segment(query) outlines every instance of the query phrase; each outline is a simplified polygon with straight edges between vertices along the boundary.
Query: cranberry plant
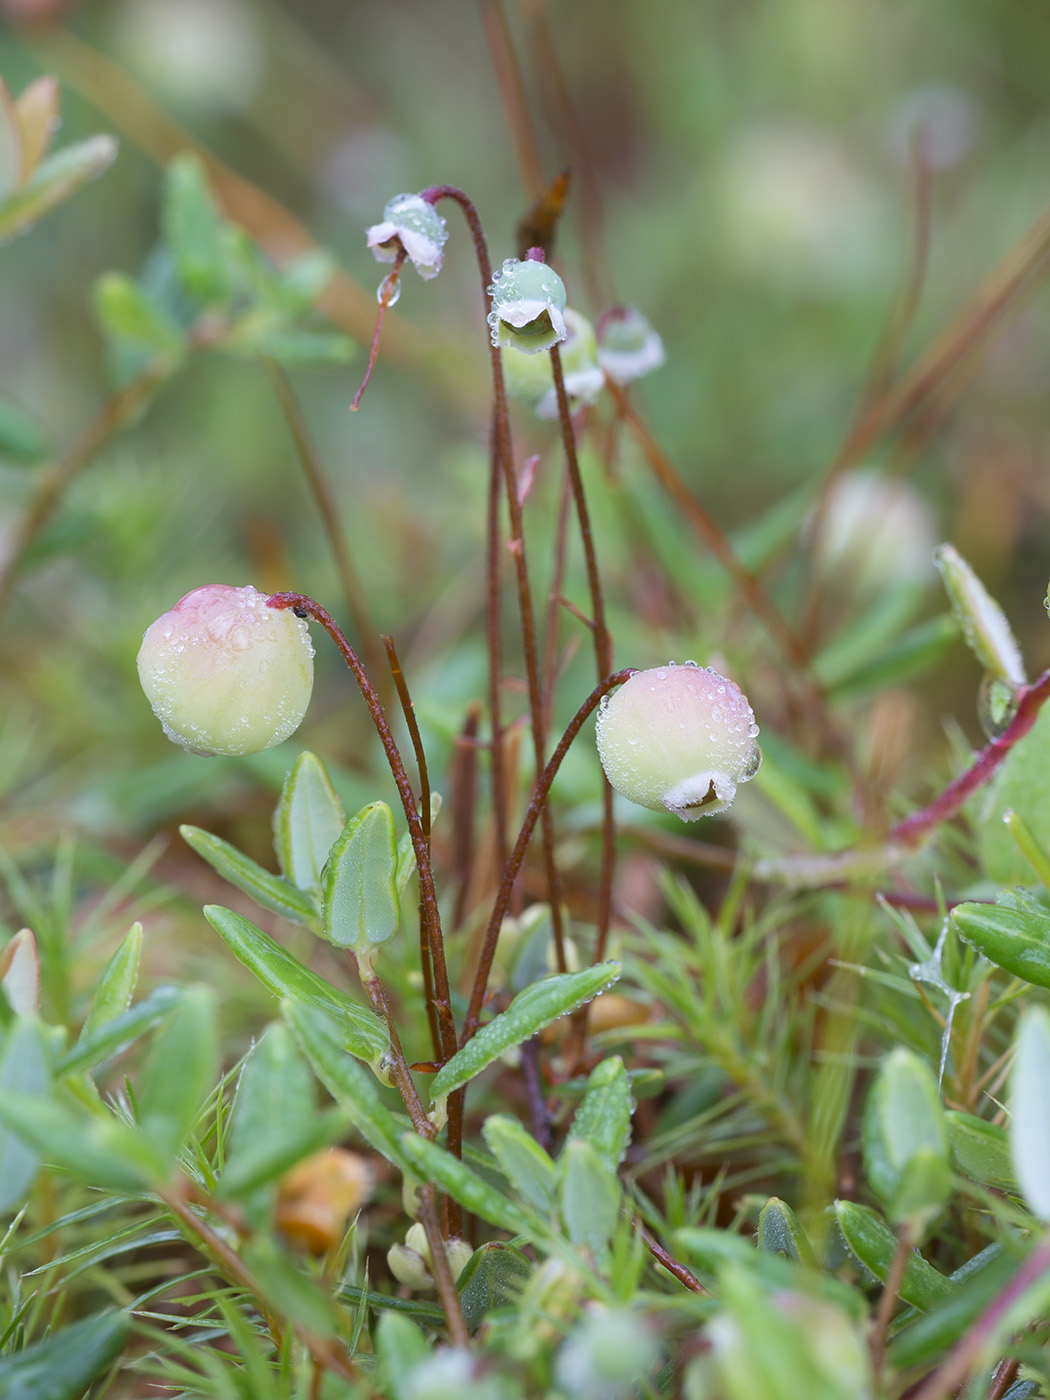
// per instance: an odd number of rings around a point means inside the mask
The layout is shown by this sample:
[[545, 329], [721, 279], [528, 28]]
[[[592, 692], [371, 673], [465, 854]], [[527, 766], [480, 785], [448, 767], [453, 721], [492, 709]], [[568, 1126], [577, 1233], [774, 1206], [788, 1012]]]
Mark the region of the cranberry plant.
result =
[[[219, 356], [245, 362], [273, 396], [313, 508], [333, 595], [315, 599], [278, 546], [259, 551], [266, 587], [145, 560], [145, 599], [124, 608], [121, 686], [181, 751], [150, 732], [153, 822], [179, 826], [172, 882], [150, 874], [160, 849], [132, 857], [115, 838], [102, 861], [60, 847], [47, 882], [0, 850], [12, 926], [0, 959], [0, 1207], [5, 1216], [0, 1393], [22, 1396], [382, 1397], [685, 1396], [700, 1400], [1022, 1397], [1046, 1393], [1050, 1238], [1050, 759], [1050, 671], [1031, 680], [1008, 616], [958, 549], [936, 539], [920, 496], [878, 458], [987, 330], [984, 294], [911, 370], [884, 365], [823, 481], [726, 533], [647, 424], [639, 381], [675, 354], [635, 306], [575, 308], [591, 294], [561, 274], [555, 244], [568, 184], [556, 179], [522, 219], [517, 249], [494, 265], [479, 209], [461, 188], [440, 184], [392, 196], [361, 238], [382, 265], [371, 348], [332, 328], [331, 289], [345, 275], [326, 253], [276, 258], [220, 206], [219, 181], [198, 153], [170, 161], [157, 207], [158, 240], [140, 275], [106, 273], [91, 294], [113, 381], [112, 397], [67, 454], [48, 464], [25, 415], [0, 401], [0, 452], [38, 462], [0, 576], [0, 607], [35, 584], [36, 550], [101, 450], [131, 430], [148, 436], [160, 396], [195, 392]], [[470, 613], [440, 667], [413, 664], [354, 550], [298, 384], [311, 365], [339, 370], [352, 440], [386, 374], [386, 339], [452, 261], [472, 264], [473, 293], [454, 313], [469, 326], [480, 474], [445, 483], [468, 550]], [[108, 144], [41, 161], [57, 88], [42, 78], [17, 103], [1, 88], [0, 231], [22, 232], [101, 167]], [[921, 773], [894, 762], [894, 699], [938, 670], [959, 635], [973, 656], [973, 705], [985, 742], [928, 752]], [[238, 822], [222, 774], [272, 789], [272, 826]], [[1040, 225], [1001, 275], [1035, 272], [1047, 238]], [[923, 576], [937, 567], [947, 599], [925, 618]], [[95, 890], [96, 907], [78, 930], [70, 890]], [[182, 938], [160, 945], [176, 904]], [[425, 411], [407, 394], [398, 418]]]

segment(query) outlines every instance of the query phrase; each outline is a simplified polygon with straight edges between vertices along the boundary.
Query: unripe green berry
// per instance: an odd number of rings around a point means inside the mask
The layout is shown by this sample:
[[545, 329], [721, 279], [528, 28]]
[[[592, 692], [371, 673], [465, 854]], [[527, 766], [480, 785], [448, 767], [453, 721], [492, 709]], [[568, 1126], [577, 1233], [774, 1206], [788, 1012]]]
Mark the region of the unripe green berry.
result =
[[653, 810], [668, 810], [687, 822], [728, 808], [739, 785], [756, 774], [762, 757], [756, 741], [759, 730], [750, 704], [736, 683], [691, 661], [634, 673], [599, 709], [596, 734], [599, 755], [608, 780], [622, 797]]
[[507, 259], [495, 273], [488, 291], [492, 301], [492, 308], [487, 318], [494, 347], [513, 347], [530, 355], [545, 351], [566, 339], [565, 317], [566, 291], [560, 276], [543, 261]]
[[431, 203], [418, 194], [401, 194], [390, 200], [385, 207], [382, 221], [367, 230], [367, 245], [380, 262], [393, 262], [402, 251], [412, 263], [421, 277], [428, 280], [436, 276], [442, 267], [444, 246], [448, 236], [447, 224]]
[[209, 585], [193, 590], [147, 629], [137, 660], [142, 687], [168, 738], [197, 754], [242, 756], [272, 747], [290, 736], [303, 720], [312, 690], [314, 656], [306, 622], [287, 610], [266, 607], [267, 596], [251, 586]]

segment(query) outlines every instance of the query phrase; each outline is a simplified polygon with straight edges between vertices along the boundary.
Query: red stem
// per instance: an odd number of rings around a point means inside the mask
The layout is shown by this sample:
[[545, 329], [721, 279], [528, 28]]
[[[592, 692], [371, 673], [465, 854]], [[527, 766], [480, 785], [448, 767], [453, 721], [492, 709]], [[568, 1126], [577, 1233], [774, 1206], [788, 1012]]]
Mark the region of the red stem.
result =
[[372, 375], [378, 357], [379, 345], [386, 314], [399, 279], [401, 268], [407, 256], [403, 246], [396, 255], [392, 269], [381, 285], [379, 308], [368, 360], [363, 379], [350, 404], [350, 410], [356, 412]]

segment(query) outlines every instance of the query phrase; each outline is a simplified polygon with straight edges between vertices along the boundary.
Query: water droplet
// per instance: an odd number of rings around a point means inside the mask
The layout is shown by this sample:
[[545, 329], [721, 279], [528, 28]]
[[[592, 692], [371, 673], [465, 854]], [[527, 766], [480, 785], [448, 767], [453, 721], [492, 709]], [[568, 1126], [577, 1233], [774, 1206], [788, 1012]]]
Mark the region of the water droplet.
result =
[[977, 715], [982, 729], [988, 739], [997, 739], [1008, 728], [1016, 713], [1018, 704], [1016, 690], [1001, 678], [988, 672], [980, 684], [977, 697]]
[[[401, 294], [401, 282], [399, 277], [394, 283], [386, 298], [386, 303], [387, 307], [392, 307], [397, 304]], [[384, 279], [377, 289], [377, 301], [382, 305], [384, 301], [384, 292], [387, 288], [388, 283], [388, 279]]]
[[688, 659], [681, 664], [686, 667], [697, 669], [699, 669], [698, 663], [692, 659]]
[[666, 670], [662, 669], [657, 671], [657, 680], [663, 681], [667, 678], [667, 674]]
[[748, 728], [749, 737], [756, 738], [760, 732], [759, 726], [753, 722], [751, 722]]
[[746, 781], [754, 777], [760, 769], [762, 761], [762, 754], [760, 746], [756, 744], [741, 774], [740, 781]]

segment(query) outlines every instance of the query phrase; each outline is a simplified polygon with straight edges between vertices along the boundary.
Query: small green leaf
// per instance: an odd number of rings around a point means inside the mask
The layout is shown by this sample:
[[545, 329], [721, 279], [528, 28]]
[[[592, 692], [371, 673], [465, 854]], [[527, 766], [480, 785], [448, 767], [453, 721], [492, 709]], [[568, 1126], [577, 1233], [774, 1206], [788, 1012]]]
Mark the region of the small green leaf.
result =
[[118, 344], [124, 344], [135, 350], [178, 362], [185, 350], [184, 338], [179, 328], [140, 285], [122, 274], [110, 273], [97, 278], [94, 295], [96, 313], [106, 335]]
[[130, 1005], [137, 983], [140, 963], [143, 931], [141, 923], [135, 922], [110, 960], [99, 981], [88, 1016], [85, 1021], [77, 1043], [81, 1046], [111, 1021], [125, 1013]]
[[1020, 900], [1017, 894], [1008, 892], [999, 897], [995, 905], [968, 903], [958, 905], [951, 913], [952, 922], [962, 938], [989, 960], [1006, 971], [1034, 985], [1050, 989], [1050, 911], [1032, 899]]
[[[11, 1024], [0, 1046], [0, 1091], [14, 1091], [27, 1096], [46, 1096], [50, 1078], [45, 1049], [36, 1020], [18, 1018]], [[0, 1130], [0, 1212], [6, 1212], [20, 1205], [36, 1176], [40, 1158], [39, 1152], [5, 1125]]]
[[322, 872], [332, 847], [346, 824], [343, 808], [321, 760], [312, 753], [305, 751], [300, 754], [286, 777], [274, 816], [274, 836], [275, 848], [284, 877], [301, 890], [320, 889]]
[[558, 1172], [554, 1161], [530, 1133], [515, 1119], [500, 1115], [492, 1115], [485, 1120], [482, 1130], [485, 1141], [511, 1185], [515, 1187], [530, 1205], [545, 1213], [550, 1213], [555, 1206], [558, 1183]]
[[965, 559], [949, 544], [941, 544], [935, 552], [935, 560], [965, 641], [986, 671], [1015, 688], [1025, 685], [1026, 678], [1020, 650], [1004, 613], [996, 601], [992, 598]]
[[902, 1047], [893, 1051], [884, 1061], [868, 1098], [864, 1114], [863, 1139], [865, 1165], [871, 1186], [883, 1202], [893, 1223], [911, 1220], [919, 1228], [944, 1205], [951, 1191], [948, 1133], [936, 1083], [927, 1065], [914, 1053]]
[[141, 1113], [141, 1129], [163, 1160], [172, 1161], [190, 1133], [203, 1103], [213, 1086], [219, 1068], [219, 1054], [215, 996], [210, 988], [195, 986], [183, 990], [172, 1014], [155, 1038], [142, 1074], [138, 1096]]
[[631, 1118], [634, 1106], [630, 1089], [630, 1082], [622, 1060], [619, 1056], [612, 1056], [600, 1062], [590, 1074], [585, 1097], [576, 1114], [569, 1137], [587, 1140], [613, 1172], [624, 1159], [631, 1134]]
[[322, 249], [314, 249], [295, 258], [282, 269], [278, 281], [278, 295], [282, 306], [289, 315], [303, 315], [314, 307], [337, 270], [337, 264], [331, 254]]
[[81, 1400], [91, 1382], [119, 1356], [129, 1331], [129, 1320], [124, 1312], [111, 1311], [93, 1315], [49, 1335], [19, 1352], [9, 1353], [0, 1359], [0, 1393], [14, 1400]]
[[190, 295], [205, 303], [223, 303], [232, 293], [231, 270], [227, 256], [223, 221], [219, 215], [212, 198], [203, 164], [196, 154], [184, 151], [173, 159], [166, 172], [162, 227], [181, 282]]
[[275, 996], [303, 1003], [332, 1018], [339, 1027], [344, 1049], [376, 1068], [389, 1052], [390, 1043], [388, 1030], [373, 1013], [306, 967], [267, 935], [236, 913], [220, 906], [209, 905], [204, 908], [205, 916], [235, 954]]
[[242, 1248], [245, 1264], [259, 1283], [262, 1296], [274, 1312], [289, 1319], [318, 1337], [333, 1338], [337, 1329], [334, 1302], [328, 1289], [288, 1257], [272, 1237], [261, 1233], [253, 1236]]
[[320, 916], [316, 902], [310, 895], [287, 880], [266, 870], [229, 843], [194, 826], [182, 825], [179, 832], [193, 850], [234, 886], [246, 893], [259, 905], [293, 922], [319, 932]]
[[409, 1376], [415, 1368], [429, 1360], [432, 1354], [431, 1347], [420, 1328], [408, 1318], [394, 1311], [385, 1311], [380, 1318], [377, 1329], [377, 1346], [379, 1362], [379, 1373], [383, 1380], [383, 1392], [391, 1395], [394, 1400], [409, 1400]]
[[772, 1196], [765, 1203], [759, 1217], [757, 1241], [760, 1249], [799, 1264], [813, 1265], [814, 1261], [812, 1249], [795, 1212], [781, 1199]]
[[[883, 1284], [888, 1277], [897, 1248], [897, 1239], [891, 1230], [872, 1212], [854, 1202], [836, 1201], [835, 1210], [840, 1230], [851, 1253]], [[899, 1290], [899, 1297], [926, 1313], [954, 1295], [952, 1283], [916, 1251], [910, 1251]]]
[[289, 999], [282, 1004], [282, 1013], [319, 1080], [350, 1118], [354, 1126], [375, 1150], [399, 1167], [405, 1166], [400, 1146], [402, 1126], [383, 1102], [375, 1082], [346, 1052], [338, 1023], [315, 1007]]
[[1011, 1091], [1010, 1145], [1015, 1175], [1026, 1202], [1034, 1215], [1044, 1221], [1050, 1221], [1050, 1015], [1043, 1007], [1031, 1007], [1022, 1014], [1017, 1032], [1010, 1084]]
[[272, 1179], [299, 1158], [288, 1161], [278, 1158], [279, 1164], [271, 1176], [265, 1169], [261, 1174], [257, 1162], [270, 1163], [275, 1157], [275, 1150], [303, 1137], [318, 1120], [313, 1077], [297, 1050], [285, 1025], [276, 1022], [269, 1027], [246, 1060], [239, 1076], [226, 1160], [221, 1186], [223, 1196], [244, 1195], [261, 1180]]
[[301, 365], [346, 364], [354, 358], [358, 346], [348, 337], [333, 333], [275, 330], [260, 332], [255, 338], [251, 347], [257, 354], [269, 357], [284, 365]]
[[469, 1212], [510, 1233], [536, 1238], [538, 1221], [464, 1163], [433, 1143], [414, 1133], [403, 1133], [401, 1137], [401, 1153], [422, 1180], [435, 1182], [439, 1188], [459, 1202]]
[[237, 1200], [252, 1219], [252, 1223], [262, 1223], [262, 1209], [249, 1199], [263, 1187], [271, 1185], [298, 1163], [328, 1147], [341, 1143], [346, 1138], [349, 1127], [356, 1126], [343, 1108], [333, 1108], [323, 1112], [314, 1111], [308, 1122], [301, 1123], [293, 1130], [274, 1135], [271, 1127], [270, 1141], [258, 1143], [255, 1152], [239, 1152], [236, 1160], [225, 1169], [215, 1195], [219, 1200]]
[[1009, 1140], [1004, 1129], [987, 1121], [959, 1111], [947, 1111], [946, 1116], [953, 1162], [957, 1169], [973, 1180], [985, 1185], [1000, 1188], [1012, 1189], [1016, 1186], [1010, 1154]]
[[397, 859], [393, 815], [387, 803], [375, 802], [365, 807], [350, 820], [333, 845], [322, 875], [323, 935], [336, 946], [351, 948], [361, 957], [368, 958], [371, 951], [392, 937], [400, 926], [400, 907], [395, 881]]
[[617, 1224], [622, 1194], [622, 1187], [614, 1171], [588, 1140], [581, 1138], [569, 1138], [559, 1160], [560, 1174], [560, 1211], [563, 1223], [573, 1243], [598, 1256], [606, 1247]]
[[430, 1087], [433, 1099], [444, 1097], [473, 1078], [508, 1050], [530, 1039], [546, 1026], [608, 988], [620, 977], [621, 965], [610, 960], [575, 973], [558, 974], [533, 985], [517, 995], [506, 1010], [485, 1026], [443, 1066]]
[[116, 142], [109, 135], [100, 135], [64, 148], [49, 157], [39, 165], [27, 183], [0, 202], [0, 244], [26, 231], [51, 211], [71, 197], [79, 188], [99, 175], [111, 165], [117, 154]]
[[33, 464], [43, 459], [48, 454], [49, 448], [48, 440], [35, 420], [5, 398], [0, 398], [0, 455], [18, 463]]
[[532, 1267], [527, 1257], [519, 1250], [510, 1244], [494, 1241], [483, 1245], [474, 1253], [457, 1281], [461, 1306], [468, 1329], [472, 1332], [479, 1327], [487, 1314], [498, 1308], [516, 1302], [531, 1275]]
[[91, 1068], [110, 1056], [122, 1050], [142, 1035], [161, 1023], [177, 1004], [182, 993], [174, 986], [162, 986], [157, 988], [123, 1014], [107, 1021], [89, 1035], [83, 1035], [71, 1049], [57, 1061], [54, 1070], [56, 1077]]
[[11, 1091], [0, 1091], [0, 1121], [51, 1163], [90, 1184], [120, 1191], [140, 1191], [165, 1176], [165, 1165], [140, 1132], [116, 1120], [104, 1110], [91, 1114], [73, 1110], [55, 1099]]

